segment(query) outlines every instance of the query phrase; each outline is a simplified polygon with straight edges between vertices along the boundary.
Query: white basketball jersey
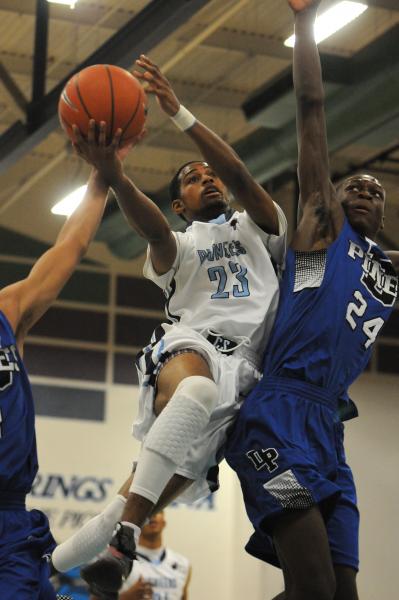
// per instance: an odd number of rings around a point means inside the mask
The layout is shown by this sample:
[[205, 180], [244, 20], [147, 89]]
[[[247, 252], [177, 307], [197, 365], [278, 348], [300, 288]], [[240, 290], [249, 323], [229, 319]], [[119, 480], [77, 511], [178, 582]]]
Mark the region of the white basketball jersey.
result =
[[276, 205], [279, 222], [279, 236], [267, 234], [254, 223], [247, 212], [234, 212], [227, 221], [223, 216], [211, 222], [194, 221], [184, 233], [176, 232], [177, 254], [174, 264], [169, 272], [161, 276], [155, 274], [148, 251], [143, 275], [152, 280], [163, 289], [166, 297], [166, 313], [169, 320], [187, 325], [207, 337], [209, 331], [238, 342], [245, 338], [249, 339], [251, 350], [257, 352], [263, 350], [273, 323], [278, 304], [279, 284], [277, 272], [283, 265], [285, 257], [287, 223], [283, 211]]
[[137, 549], [138, 560], [134, 562], [133, 569], [123, 586], [123, 591], [129, 589], [141, 576], [143, 580], [151, 584], [153, 588], [153, 593], [152, 600], [182, 600], [184, 590], [188, 577], [190, 569], [190, 564], [187, 558], [173, 551], [168, 548], [157, 551], [151, 551], [139, 545]]

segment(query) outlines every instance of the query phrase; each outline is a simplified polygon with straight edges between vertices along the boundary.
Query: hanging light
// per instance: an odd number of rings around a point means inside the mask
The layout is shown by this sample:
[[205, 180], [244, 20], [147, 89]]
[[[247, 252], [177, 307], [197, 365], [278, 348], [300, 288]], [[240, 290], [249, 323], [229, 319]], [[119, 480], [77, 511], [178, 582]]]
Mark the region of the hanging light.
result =
[[84, 196], [87, 189], [87, 185], [83, 185], [75, 190], [69, 194], [55, 205], [53, 207], [50, 211], [54, 214], [61, 215], [70, 216], [79, 205], [83, 199]]
[[60, 4], [69, 6], [72, 9], [74, 9], [76, 4], [78, 0], [46, 0], [50, 3]]
[[[358, 17], [369, 7], [365, 4], [346, 0], [340, 2], [333, 6], [325, 12], [316, 17], [314, 32], [316, 43], [320, 43]], [[295, 42], [295, 35], [293, 34], [284, 42], [284, 46], [293, 47]]]

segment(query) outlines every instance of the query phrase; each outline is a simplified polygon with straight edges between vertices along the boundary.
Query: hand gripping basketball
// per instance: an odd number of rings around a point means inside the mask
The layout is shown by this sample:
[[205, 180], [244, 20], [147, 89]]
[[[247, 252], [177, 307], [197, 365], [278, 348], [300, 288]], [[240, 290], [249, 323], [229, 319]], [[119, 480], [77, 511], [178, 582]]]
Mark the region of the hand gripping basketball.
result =
[[[122, 162], [130, 149], [134, 145], [143, 138], [145, 131], [136, 136], [128, 146], [121, 147], [120, 144], [122, 133], [122, 128], [117, 130], [110, 144], [106, 144], [106, 138], [107, 124], [103, 121], [97, 126], [95, 120], [90, 120], [86, 141], [76, 124], [72, 125], [73, 135], [73, 146], [76, 153], [87, 162], [98, 170], [109, 185], [113, 182], [122, 174]], [[96, 134], [98, 128], [98, 141]]]

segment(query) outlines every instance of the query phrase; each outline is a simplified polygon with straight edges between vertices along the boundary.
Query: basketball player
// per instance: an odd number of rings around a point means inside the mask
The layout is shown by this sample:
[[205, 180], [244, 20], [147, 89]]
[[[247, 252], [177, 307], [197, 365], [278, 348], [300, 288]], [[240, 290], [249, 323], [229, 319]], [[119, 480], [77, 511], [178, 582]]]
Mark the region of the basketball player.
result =
[[[86, 251], [103, 215], [108, 188], [98, 171], [93, 170], [88, 183], [88, 188], [84, 199], [79, 207], [63, 226], [53, 247], [38, 259], [27, 278], [4, 288], [0, 292], [0, 533], [0, 600], [54, 600], [55, 592], [48, 580], [49, 570], [45, 555], [53, 550], [55, 544], [50, 532], [46, 516], [38, 510], [27, 511], [25, 507], [25, 496], [29, 493], [38, 468], [34, 422], [34, 408], [31, 387], [22, 361], [24, 341], [29, 330], [46, 311], [58, 295]], [[88, 142], [84, 142], [75, 128], [75, 147], [78, 153], [89, 152], [95, 138], [94, 120], [91, 124]], [[105, 122], [100, 129], [99, 144], [102, 148], [105, 144]], [[121, 134], [120, 130], [113, 143], [113, 149], [117, 147]]]
[[[163, 540], [163, 531], [166, 525], [164, 512], [160, 511], [152, 516], [142, 529], [137, 548], [137, 560], [134, 565], [134, 569], [129, 576], [123, 586], [123, 591], [119, 593], [119, 600], [188, 600], [188, 591], [191, 575], [191, 567], [188, 559], [164, 545]], [[91, 596], [89, 600], [98, 600], [97, 596]]]
[[119, 600], [137, 600], [159, 598], [159, 600], [188, 600], [188, 589], [191, 573], [190, 563], [187, 558], [164, 546], [162, 536], [166, 523], [163, 511], [152, 516], [147, 524], [143, 526], [137, 548], [137, 561], [134, 565], [134, 569], [131, 573], [123, 586], [123, 591], [119, 595]]
[[285, 600], [357, 600], [356, 575], [358, 568], [358, 514], [355, 489], [351, 471], [346, 463], [343, 445], [343, 426], [340, 420], [338, 400], [367, 365], [375, 339], [393, 309], [398, 290], [399, 252], [383, 253], [373, 240], [383, 225], [385, 191], [378, 180], [367, 174], [352, 175], [335, 189], [330, 181], [320, 61], [314, 38], [314, 24], [319, 0], [288, 0], [295, 14], [294, 84], [297, 102], [300, 198], [303, 214], [288, 251], [282, 283], [279, 309], [266, 351], [262, 379], [245, 401], [227, 443], [226, 458], [239, 475], [248, 514], [256, 531], [246, 548], [250, 553], [282, 568], [285, 582]]
[[[141, 385], [139, 415], [134, 427], [134, 435], [144, 441], [137, 468], [124, 511], [113, 521], [120, 521], [105, 556], [84, 569], [82, 573], [96, 595], [104, 598], [117, 593], [124, 577], [129, 573], [140, 528], [151, 513], [165, 487], [169, 485], [170, 497], [189, 485], [186, 498], [191, 501], [207, 495], [218, 483], [209, 480], [222, 456], [219, 450], [225, 440], [226, 430], [238, 411], [240, 395], [245, 395], [258, 379], [259, 360], [274, 318], [279, 289], [276, 271], [283, 263], [285, 252], [286, 220], [281, 210], [255, 181], [234, 151], [179, 103], [169, 83], [152, 61], [142, 55], [136, 63], [145, 70], [134, 74], [148, 83], [147, 92], [154, 93], [162, 109], [197, 145], [205, 160], [192, 161], [182, 166], [173, 178], [170, 188], [173, 211], [188, 223], [186, 233], [173, 233], [161, 211], [124, 175], [120, 161], [104, 156], [101, 148], [89, 159], [113, 188], [129, 223], [150, 244], [143, 273], [165, 291], [168, 322], [157, 328], [150, 343], [139, 356], [138, 367]], [[62, 571], [90, 558], [90, 551], [109, 541], [112, 531], [107, 528], [120, 509], [120, 500], [116, 499], [102, 515], [57, 549], [53, 556], [55, 568]], [[234, 212], [230, 209], [228, 188], [244, 207], [245, 212]]]

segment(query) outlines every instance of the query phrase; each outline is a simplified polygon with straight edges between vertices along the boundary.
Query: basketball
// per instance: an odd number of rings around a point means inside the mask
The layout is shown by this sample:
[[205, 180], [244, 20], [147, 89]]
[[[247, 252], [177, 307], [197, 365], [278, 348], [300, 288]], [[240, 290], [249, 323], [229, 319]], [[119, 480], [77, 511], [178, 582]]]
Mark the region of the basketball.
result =
[[146, 95], [139, 81], [130, 73], [124, 69], [113, 65], [100, 64], [87, 67], [71, 77], [65, 86], [61, 94], [58, 107], [59, 118], [62, 126], [69, 137], [73, 140], [72, 125], [76, 124], [83, 135], [87, 135], [90, 118], [97, 122], [106, 121], [107, 144], [111, 141], [117, 129], [122, 128], [121, 145], [126, 145], [142, 131], [145, 120], [147, 102]]

